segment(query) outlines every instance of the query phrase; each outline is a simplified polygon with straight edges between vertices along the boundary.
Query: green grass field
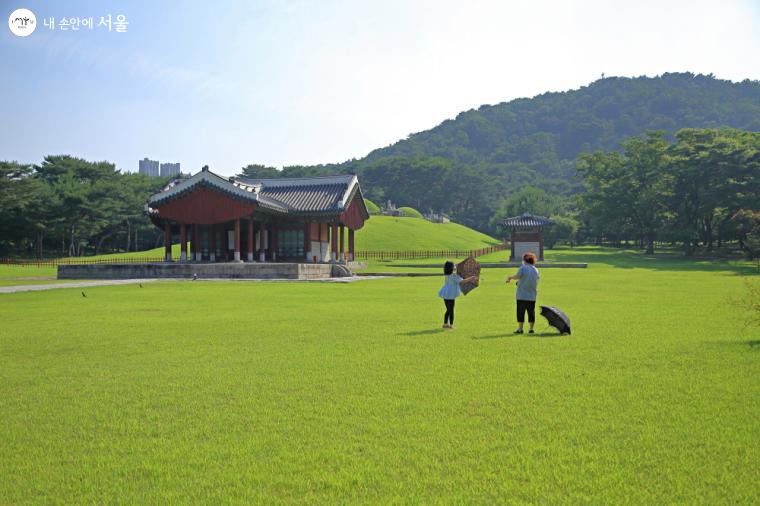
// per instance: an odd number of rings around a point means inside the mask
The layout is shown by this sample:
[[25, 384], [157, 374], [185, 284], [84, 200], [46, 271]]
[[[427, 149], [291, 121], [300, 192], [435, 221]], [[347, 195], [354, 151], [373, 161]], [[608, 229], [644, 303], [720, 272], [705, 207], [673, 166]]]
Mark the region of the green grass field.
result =
[[499, 243], [496, 239], [459, 224], [454, 223], [436, 224], [420, 218], [406, 217], [372, 216], [356, 234], [356, 251], [381, 251], [460, 250], [484, 248]]
[[0, 266], [0, 286], [30, 285], [35, 284], [45, 284], [54, 283], [58, 281], [54, 279], [58, 273], [56, 267], [52, 266], [18, 265], [10, 265], [4, 264]]
[[539, 317], [538, 336], [514, 336], [514, 285], [504, 285], [505, 269], [484, 269], [482, 287], [457, 302], [456, 331], [440, 331], [443, 304], [435, 297], [441, 278], [367, 280], [349, 284], [233, 282], [168, 282], [87, 289], [87, 299], [76, 289], [0, 295], [0, 477], [0, 503], [106, 503], [206, 502], [313, 503], [665, 503], [756, 504], [760, 498], [760, 331], [747, 325], [736, 303], [744, 297], [746, 278], [760, 279], [749, 264], [704, 264], [665, 259], [643, 260], [636, 254], [586, 249], [556, 253], [577, 261], [592, 260], [589, 269], [543, 269], [538, 302], [562, 307], [573, 319], [574, 335], [558, 337]]

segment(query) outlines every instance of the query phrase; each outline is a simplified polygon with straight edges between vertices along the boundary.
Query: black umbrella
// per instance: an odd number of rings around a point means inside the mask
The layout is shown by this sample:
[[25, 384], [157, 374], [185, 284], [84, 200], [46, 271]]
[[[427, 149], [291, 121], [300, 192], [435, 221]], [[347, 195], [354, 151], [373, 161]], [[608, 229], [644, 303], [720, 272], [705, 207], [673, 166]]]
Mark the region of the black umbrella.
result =
[[550, 325], [556, 328], [561, 334], [564, 333], [571, 334], [571, 330], [570, 319], [565, 313], [556, 307], [546, 306], [540, 306], [541, 310], [540, 312], [548, 321]]

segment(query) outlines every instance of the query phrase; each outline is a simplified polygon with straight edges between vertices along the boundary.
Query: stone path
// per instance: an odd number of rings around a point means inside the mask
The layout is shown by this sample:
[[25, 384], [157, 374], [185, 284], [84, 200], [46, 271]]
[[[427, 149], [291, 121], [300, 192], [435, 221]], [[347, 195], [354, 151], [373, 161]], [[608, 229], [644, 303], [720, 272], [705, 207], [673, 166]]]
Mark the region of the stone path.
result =
[[7, 293], [12, 293], [32, 291], [38, 291], [65, 288], [83, 288], [101, 286], [118, 285], [131, 284], [146, 283], [158, 281], [164, 281], [157, 279], [130, 279], [128, 280], [104, 280], [92, 281], [70, 282], [51, 284], [24, 285], [0, 287], [0, 294]]
[[235, 278], [231, 279], [217, 278], [199, 278], [195, 281], [208, 281], [247, 282], [304, 282], [327, 283], [350, 283], [363, 280], [374, 279], [382, 279], [391, 276], [379, 274], [367, 275], [360, 275], [356, 275], [351, 277], [335, 277], [327, 278], [305, 279], [276, 278], [272, 279], [251, 279]]
[[[193, 282], [193, 280], [167, 278], [163, 279], [150, 279], [105, 280], [58, 283], [54, 284], [24, 285], [0, 287], [0, 294], [68, 288], [82, 288], [102, 286], [120, 285], [146, 283], [163, 281], [188, 282]], [[375, 279], [381, 279], [387, 277], [382, 275], [375, 275], [371, 276], [361, 276], [337, 278], [309, 279], [225, 279], [221, 278], [211, 279], [206, 279], [198, 278], [196, 281], [233, 282], [296, 282], [349, 283], [362, 280]]]

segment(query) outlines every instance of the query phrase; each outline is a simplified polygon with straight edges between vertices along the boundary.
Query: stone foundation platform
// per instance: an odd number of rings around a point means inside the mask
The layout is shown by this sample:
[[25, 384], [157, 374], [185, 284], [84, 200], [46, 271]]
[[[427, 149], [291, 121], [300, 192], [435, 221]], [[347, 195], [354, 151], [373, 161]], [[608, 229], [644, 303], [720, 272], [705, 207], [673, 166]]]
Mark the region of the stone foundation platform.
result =
[[191, 279], [195, 276], [200, 279], [322, 279], [352, 276], [352, 269], [359, 267], [358, 263], [341, 264], [319, 263], [239, 263], [235, 262], [223, 263], [157, 263], [137, 263], [78, 265], [58, 265], [57, 279], [145, 279], [152, 278]]

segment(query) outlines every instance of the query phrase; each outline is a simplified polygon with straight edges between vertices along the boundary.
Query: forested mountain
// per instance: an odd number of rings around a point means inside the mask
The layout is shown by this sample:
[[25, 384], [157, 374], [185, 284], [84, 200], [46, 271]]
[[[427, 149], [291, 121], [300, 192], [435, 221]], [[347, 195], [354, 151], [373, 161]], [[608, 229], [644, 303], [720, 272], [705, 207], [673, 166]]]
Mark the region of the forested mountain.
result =
[[[603, 78], [577, 90], [547, 93], [531, 98], [523, 98], [464, 112], [429, 130], [414, 134], [390, 146], [372, 151], [366, 158], [333, 165], [285, 167], [279, 174], [283, 176], [345, 172], [350, 171], [360, 174], [366, 195], [377, 203], [389, 199], [400, 205], [410, 205], [424, 211], [430, 209], [450, 214], [458, 221], [479, 230], [494, 233], [492, 218], [508, 196], [527, 186], [534, 186], [561, 198], [583, 191], [575, 169], [577, 155], [585, 152], [622, 150], [621, 140], [653, 130], [664, 130], [668, 139], [680, 128], [714, 128], [727, 127], [760, 132], [760, 82], [747, 80], [737, 83], [689, 73], [669, 73], [658, 77]], [[253, 176], [261, 169], [253, 166], [249, 170]]]
[[709, 76], [686, 73], [671, 73], [656, 77], [621, 78], [615, 77], [601, 79], [577, 90], [555, 93], [547, 93], [531, 98], [523, 98], [464, 112], [430, 130], [414, 134], [388, 147], [372, 151], [364, 161], [370, 162], [387, 157], [442, 157], [463, 164], [481, 164], [489, 167], [507, 165], [513, 168], [526, 168], [547, 176], [554, 176], [573, 163], [579, 153], [601, 150], [620, 150], [619, 140], [651, 130], [675, 131], [682, 128], [717, 128], [725, 126], [745, 130], [760, 131], [760, 81], [734, 83]]

